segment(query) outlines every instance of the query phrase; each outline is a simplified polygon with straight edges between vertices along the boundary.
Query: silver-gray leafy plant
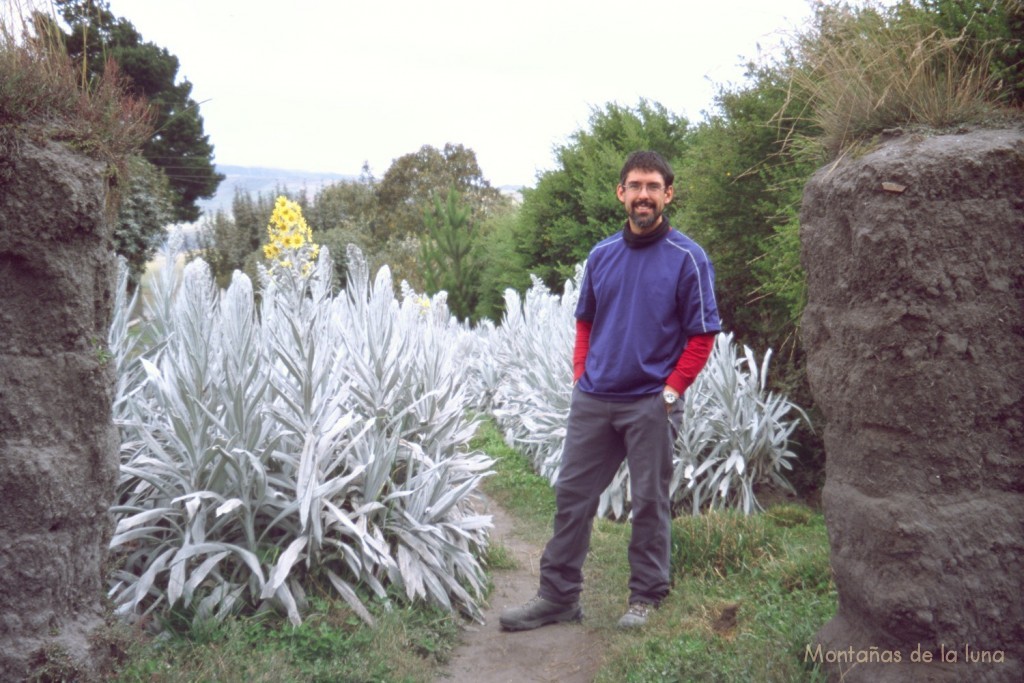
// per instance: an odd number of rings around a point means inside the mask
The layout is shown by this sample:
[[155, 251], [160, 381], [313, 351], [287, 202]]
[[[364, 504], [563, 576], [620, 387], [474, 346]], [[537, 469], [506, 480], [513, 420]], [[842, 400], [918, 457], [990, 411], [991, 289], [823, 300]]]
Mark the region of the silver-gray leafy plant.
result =
[[277, 609], [299, 624], [309, 586], [330, 587], [370, 624], [369, 599], [388, 603], [395, 591], [409, 600], [423, 600], [478, 618], [485, 576], [478, 559], [487, 542], [490, 516], [479, 513], [478, 484], [490, 471], [492, 460], [465, 448], [477, 425], [469, 416], [472, 403], [462, 382], [461, 351], [471, 345], [469, 331], [450, 316], [443, 296], [420, 297], [403, 284], [401, 300], [396, 298], [386, 266], [371, 283], [364, 255], [350, 246], [348, 291], [330, 292], [331, 262], [325, 249], [308, 279], [283, 271], [265, 275], [258, 305], [249, 278], [236, 272], [227, 291], [218, 291], [204, 262], [197, 260], [178, 270], [172, 253], [153, 285], [141, 321], [128, 321], [137, 301], [126, 301], [123, 277], [109, 341], [119, 372], [114, 414], [122, 436], [121, 469], [111, 550], [117, 565], [108, 591], [119, 613], [136, 616], [176, 608], [201, 619], [220, 618], [241, 608]]

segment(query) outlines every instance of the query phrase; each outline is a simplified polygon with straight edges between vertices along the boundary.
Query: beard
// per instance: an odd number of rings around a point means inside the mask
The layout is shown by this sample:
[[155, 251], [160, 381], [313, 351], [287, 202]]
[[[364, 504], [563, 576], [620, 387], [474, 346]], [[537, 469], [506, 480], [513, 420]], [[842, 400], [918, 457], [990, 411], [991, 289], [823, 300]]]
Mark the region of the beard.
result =
[[[658, 211], [656, 206], [653, 202], [637, 201], [632, 206], [629, 217], [634, 226], [642, 230], [645, 230], [654, 226], [661, 220], [662, 213]], [[637, 213], [637, 208], [642, 206], [650, 209], [650, 213], [645, 215], [641, 215]]]

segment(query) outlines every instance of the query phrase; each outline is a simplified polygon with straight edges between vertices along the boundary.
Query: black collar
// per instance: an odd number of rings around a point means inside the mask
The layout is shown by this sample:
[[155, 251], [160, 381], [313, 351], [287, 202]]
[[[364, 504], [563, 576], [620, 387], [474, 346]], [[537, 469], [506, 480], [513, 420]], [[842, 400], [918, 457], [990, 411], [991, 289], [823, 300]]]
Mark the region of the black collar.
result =
[[623, 229], [623, 238], [626, 246], [634, 249], [643, 248], [655, 243], [661, 239], [669, 232], [670, 228], [669, 222], [663, 216], [658, 227], [651, 232], [643, 235], [638, 235], [630, 230], [629, 222], [627, 221]]

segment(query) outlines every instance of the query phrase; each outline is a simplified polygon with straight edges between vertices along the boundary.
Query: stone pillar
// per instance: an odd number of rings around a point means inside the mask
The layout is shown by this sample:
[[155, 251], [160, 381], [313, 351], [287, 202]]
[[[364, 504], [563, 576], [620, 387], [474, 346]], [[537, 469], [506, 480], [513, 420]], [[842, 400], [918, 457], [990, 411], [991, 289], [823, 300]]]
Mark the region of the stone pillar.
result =
[[1024, 130], [986, 130], [928, 137], [905, 134], [885, 141], [863, 156], [846, 158], [817, 172], [805, 189], [802, 213], [802, 259], [808, 275], [808, 302], [802, 323], [809, 378], [816, 402], [825, 413], [826, 480], [823, 497], [839, 603], [837, 616], [818, 632], [815, 653], [829, 661], [834, 681], [970, 681], [976, 683], [1024, 681], [1024, 313]]
[[104, 562], [113, 524], [108, 513], [114, 494], [118, 464], [118, 440], [110, 418], [114, 375], [105, 341], [111, 319], [116, 265], [105, 207], [106, 196], [105, 165], [69, 151], [67, 147], [16, 133], [1, 160], [8, 171], [0, 180], [0, 681], [20, 680], [30, 668], [50, 662], [50, 668], [77, 672], [73, 680], [90, 680], [104, 658], [91, 650], [92, 637], [103, 625]]

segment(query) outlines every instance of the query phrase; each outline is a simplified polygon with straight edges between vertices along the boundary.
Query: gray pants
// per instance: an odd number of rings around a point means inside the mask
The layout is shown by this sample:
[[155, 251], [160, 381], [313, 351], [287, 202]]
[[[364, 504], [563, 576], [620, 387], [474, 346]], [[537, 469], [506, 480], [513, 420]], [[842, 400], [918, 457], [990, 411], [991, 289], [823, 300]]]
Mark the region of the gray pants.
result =
[[657, 605], [668, 592], [670, 585], [669, 571], [671, 516], [670, 488], [674, 439], [683, 412], [677, 401], [670, 419], [660, 393], [629, 402], [605, 402], [576, 389], [572, 397], [560, 472], [555, 486], [557, 507], [553, 534], [541, 558], [539, 595], [552, 602], [567, 603], [577, 600], [583, 584], [582, 566], [588, 552], [593, 521], [601, 494], [611, 481], [625, 458], [629, 467], [632, 504], [632, 530], [628, 555], [631, 571], [630, 602], [642, 601]]

